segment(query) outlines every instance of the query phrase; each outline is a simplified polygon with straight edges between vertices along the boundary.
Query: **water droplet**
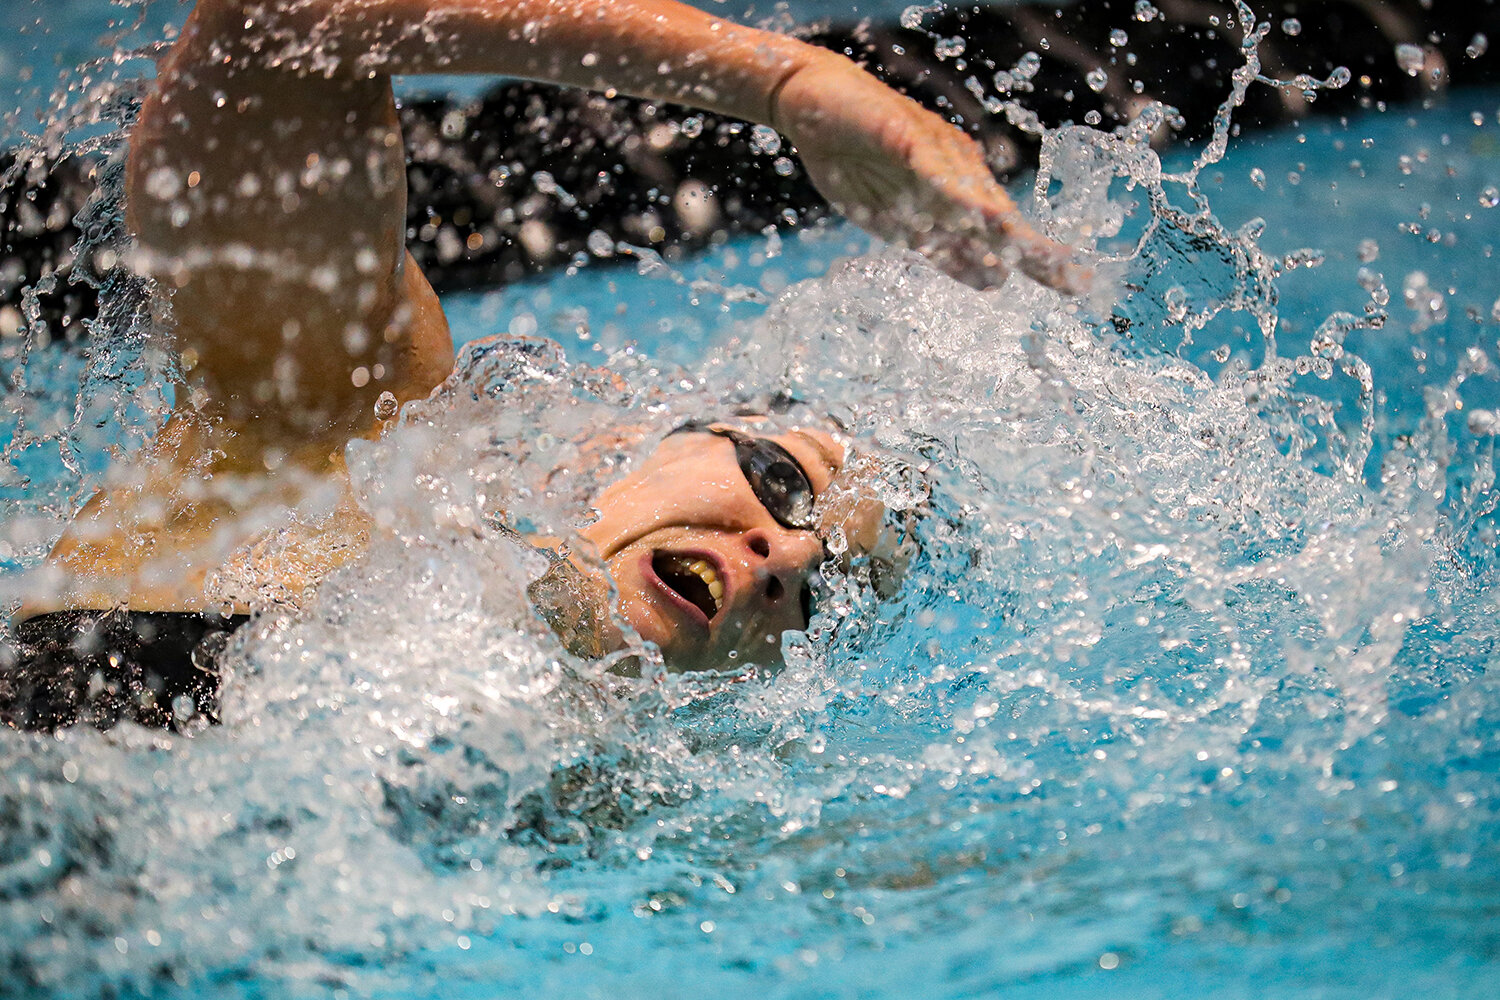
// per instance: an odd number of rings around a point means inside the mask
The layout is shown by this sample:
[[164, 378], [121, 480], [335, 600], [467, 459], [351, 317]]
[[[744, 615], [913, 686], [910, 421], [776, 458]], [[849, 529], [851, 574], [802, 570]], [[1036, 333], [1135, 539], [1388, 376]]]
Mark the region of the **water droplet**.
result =
[[1500, 189], [1493, 185], [1489, 185], [1482, 190], [1479, 196], [1479, 201], [1480, 205], [1486, 208], [1493, 208], [1500, 204]]
[[680, 128], [681, 134], [689, 139], [698, 137], [703, 132], [703, 119], [698, 116], [690, 116], [682, 121]]
[[1261, 190], [1265, 190], [1267, 181], [1266, 174], [1261, 168], [1257, 167], [1250, 170], [1249, 177], [1251, 183]]
[[1300, 268], [1314, 268], [1320, 266], [1325, 262], [1326, 256], [1323, 251], [1310, 248], [1303, 248], [1287, 254], [1283, 259], [1283, 266], [1285, 270], [1292, 270]]
[[1378, 258], [1380, 251], [1377, 241], [1372, 238], [1367, 238], [1362, 240], [1358, 245], [1357, 251], [1358, 259], [1363, 263], [1370, 263], [1374, 261]]
[[162, 201], [168, 201], [176, 197], [182, 188], [182, 180], [180, 175], [174, 168], [164, 166], [151, 171], [146, 180], [145, 187], [146, 192], [152, 197]]
[[1338, 66], [1333, 69], [1326, 80], [1327, 85], [1334, 88], [1341, 88], [1347, 86], [1350, 82], [1352, 78], [1352, 74], [1348, 67], [1344, 66]]
[[388, 420], [396, 416], [399, 408], [396, 396], [388, 390], [381, 393], [374, 406], [374, 414], [378, 420]]
[[1101, 68], [1095, 68], [1087, 74], [1085, 80], [1090, 89], [1096, 93], [1101, 92], [1106, 86], [1108, 82], [1108, 74]]
[[1022, 55], [1017, 62], [1013, 71], [1014, 76], [1020, 79], [1028, 80], [1037, 74], [1041, 67], [1041, 55], [1034, 51], [1028, 51]]
[[934, 47], [934, 53], [939, 59], [954, 58], [962, 55], [966, 48], [966, 41], [961, 36], [956, 36], [939, 40]]
[[1149, 0], [1137, 0], [1135, 7], [1135, 20], [1142, 22], [1149, 22], [1160, 16], [1160, 13]]
[[795, 171], [795, 164], [788, 158], [783, 156], [777, 157], [773, 164], [773, 169], [776, 174], [783, 177], [791, 176]]
[[1344, 355], [1344, 349], [1339, 331], [1332, 329], [1320, 329], [1310, 343], [1310, 351], [1315, 357], [1332, 360], [1338, 360]]
[[1166, 306], [1169, 319], [1173, 322], [1180, 322], [1185, 319], [1188, 313], [1187, 292], [1180, 286], [1174, 286], [1166, 291], [1163, 297]]
[[1128, 43], [1128, 35], [1123, 29], [1113, 29], [1109, 38], [1110, 44], [1114, 47], [1122, 47]]
[[751, 145], [756, 152], [765, 155], [775, 155], [779, 153], [781, 148], [781, 138], [773, 128], [765, 125], [756, 125], [751, 130]]
[[1470, 411], [1467, 420], [1467, 425], [1470, 432], [1476, 435], [1493, 435], [1500, 427], [1500, 417], [1495, 411], [1486, 409], [1477, 409]]
[[1102, 121], [1102, 116], [1098, 110], [1091, 110], [1085, 113], [1084, 119], [1087, 125], [1098, 126]]
[[613, 256], [615, 249], [614, 241], [608, 234], [601, 230], [593, 230], [587, 238], [586, 242], [589, 252], [598, 257], [604, 257]]
[[927, 6], [919, 5], [908, 6], [902, 12], [899, 19], [901, 26], [909, 30], [920, 30], [924, 16], [929, 13], [935, 13], [941, 11], [941, 4]]
[[1300, 35], [1302, 28], [1301, 22], [1296, 18], [1286, 18], [1281, 24], [1281, 28], [1284, 34], [1293, 37]]
[[1488, 48], [1488, 40], [1486, 35], [1482, 33], [1476, 33], [1472, 38], [1465, 50], [1466, 57], [1472, 59], [1476, 59], [1486, 53]]
[[1420, 46], [1408, 43], [1396, 45], [1395, 56], [1398, 66], [1410, 76], [1414, 77], [1420, 74], [1426, 62], [1425, 54]]

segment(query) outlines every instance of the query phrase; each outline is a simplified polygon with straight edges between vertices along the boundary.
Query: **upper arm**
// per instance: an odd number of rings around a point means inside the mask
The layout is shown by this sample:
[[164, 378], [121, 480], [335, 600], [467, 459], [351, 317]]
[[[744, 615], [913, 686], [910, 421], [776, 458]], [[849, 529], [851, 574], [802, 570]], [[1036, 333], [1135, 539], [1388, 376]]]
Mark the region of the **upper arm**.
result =
[[235, 19], [237, 3], [215, 0], [200, 4], [160, 67], [158, 84], [132, 134], [127, 183], [127, 214], [145, 269], [171, 290], [179, 347], [209, 394], [237, 420], [251, 421], [275, 414], [290, 434], [326, 423], [381, 389], [378, 377], [356, 387], [358, 368], [381, 373], [396, 366], [416, 321], [442, 323], [435, 302], [413, 302], [412, 289], [426, 283], [406, 272], [404, 151], [388, 78], [331, 77], [264, 65]]

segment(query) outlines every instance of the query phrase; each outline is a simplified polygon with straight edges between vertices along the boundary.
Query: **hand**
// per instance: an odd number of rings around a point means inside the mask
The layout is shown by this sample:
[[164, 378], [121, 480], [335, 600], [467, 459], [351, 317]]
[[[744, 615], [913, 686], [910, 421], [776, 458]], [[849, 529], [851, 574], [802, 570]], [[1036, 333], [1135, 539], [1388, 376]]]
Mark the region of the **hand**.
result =
[[866, 230], [894, 244], [919, 250], [953, 278], [979, 289], [999, 286], [1014, 266], [1044, 285], [1069, 293], [1083, 290], [1090, 274], [1071, 259], [1069, 249], [1035, 232], [993, 177], [976, 142], [943, 119], [893, 91], [841, 56], [821, 51], [786, 79], [773, 97], [770, 124], [794, 143], [816, 187], [837, 209]]

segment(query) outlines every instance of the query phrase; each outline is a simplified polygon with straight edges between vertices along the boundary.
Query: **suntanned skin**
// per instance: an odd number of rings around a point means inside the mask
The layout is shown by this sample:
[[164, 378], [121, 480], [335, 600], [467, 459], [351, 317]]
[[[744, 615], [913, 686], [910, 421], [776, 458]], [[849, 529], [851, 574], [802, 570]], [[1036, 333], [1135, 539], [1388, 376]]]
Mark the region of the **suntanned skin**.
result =
[[[404, 153], [389, 80], [392, 73], [489, 73], [548, 80], [691, 105], [774, 126], [796, 146], [820, 191], [858, 223], [883, 237], [923, 250], [952, 275], [979, 287], [1000, 283], [1011, 266], [1064, 290], [1081, 281], [1065, 250], [1033, 233], [992, 178], [976, 145], [944, 121], [884, 87], [842, 56], [659, 0], [201, 0], [165, 59], [130, 141], [127, 212], [141, 267], [169, 290], [187, 385], [178, 387], [176, 412], [148, 452], [85, 506], [51, 554], [56, 585], [21, 611], [23, 615], [66, 607], [196, 611], [225, 597], [205, 596], [217, 566], [268, 527], [268, 508], [297, 507], [301, 555], [266, 570], [290, 599], [362, 550], [370, 528], [348, 494], [341, 452], [349, 439], [380, 433], [375, 403], [387, 391], [399, 402], [427, 395], [453, 368], [452, 342], [438, 299], [405, 248]], [[832, 445], [813, 438], [787, 444], [814, 465]], [[698, 446], [723, 451], [728, 442], [707, 436]], [[244, 611], [247, 598], [230, 594], [227, 605]]]

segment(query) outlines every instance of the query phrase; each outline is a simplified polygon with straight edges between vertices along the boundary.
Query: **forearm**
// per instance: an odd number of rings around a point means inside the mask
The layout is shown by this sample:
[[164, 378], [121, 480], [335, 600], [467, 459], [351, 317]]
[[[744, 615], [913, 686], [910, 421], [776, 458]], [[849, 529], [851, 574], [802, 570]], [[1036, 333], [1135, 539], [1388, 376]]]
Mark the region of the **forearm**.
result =
[[230, 57], [328, 75], [487, 73], [527, 78], [686, 104], [752, 121], [769, 122], [775, 93], [785, 80], [811, 61], [839, 58], [786, 36], [745, 27], [669, 0], [275, 0], [265, 4], [212, 0], [201, 5], [200, 17]]

